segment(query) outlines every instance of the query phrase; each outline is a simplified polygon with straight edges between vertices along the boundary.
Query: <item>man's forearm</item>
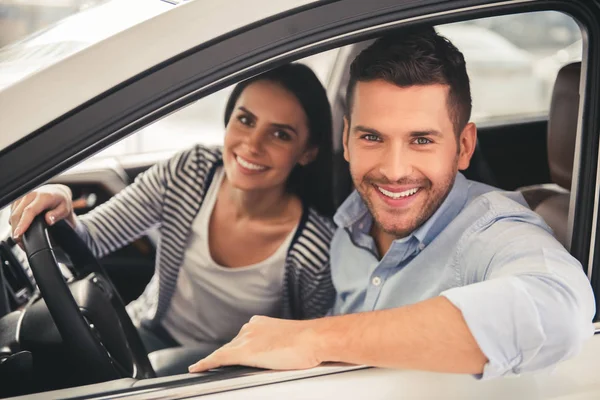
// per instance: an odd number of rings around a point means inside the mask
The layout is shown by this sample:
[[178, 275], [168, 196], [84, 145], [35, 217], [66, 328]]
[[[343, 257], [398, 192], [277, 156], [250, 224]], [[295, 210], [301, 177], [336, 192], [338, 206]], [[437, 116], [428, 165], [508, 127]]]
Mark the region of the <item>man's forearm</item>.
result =
[[487, 361], [468, 328], [460, 311], [446, 297], [437, 297], [417, 304], [394, 309], [304, 321], [275, 319], [256, 315], [244, 326], [232, 341], [190, 367], [190, 372], [200, 372], [226, 365], [245, 365], [270, 369], [302, 369], [314, 367], [323, 362], [334, 361], [383, 367], [416, 369], [455, 373], [482, 373]]
[[468, 328], [460, 310], [444, 297], [437, 297], [412, 305], [393, 309], [313, 320], [318, 358], [324, 361], [334, 361], [394, 368], [406, 368], [455, 373], [482, 373], [487, 360]]

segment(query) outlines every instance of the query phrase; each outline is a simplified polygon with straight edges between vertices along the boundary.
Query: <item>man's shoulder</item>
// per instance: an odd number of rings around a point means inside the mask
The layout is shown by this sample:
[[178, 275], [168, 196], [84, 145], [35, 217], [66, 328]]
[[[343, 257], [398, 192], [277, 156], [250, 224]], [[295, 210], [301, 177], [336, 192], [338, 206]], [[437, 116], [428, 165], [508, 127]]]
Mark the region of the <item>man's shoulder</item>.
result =
[[498, 222], [513, 223], [519, 224], [524, 223], [538, 226], [546, 231], [552, 232], [542, 217], [530, 209], [522, 194], [517, 191], [506, 191], [476, 182], [470, 182], [469, 192], [469, 197], [467, 203], [456, 219], [463, 219], [467, 224], [472, 226], [476, 229], [479, 227], [489, 227]]
[[529, 213], [537, 215], [530, 209], [525, 199], [521, 193], [517, 191], [507, 191], [485, 184], [469, 180], [467, 201], [464, 208], [477, 207], [489, 212], [506, 213]]

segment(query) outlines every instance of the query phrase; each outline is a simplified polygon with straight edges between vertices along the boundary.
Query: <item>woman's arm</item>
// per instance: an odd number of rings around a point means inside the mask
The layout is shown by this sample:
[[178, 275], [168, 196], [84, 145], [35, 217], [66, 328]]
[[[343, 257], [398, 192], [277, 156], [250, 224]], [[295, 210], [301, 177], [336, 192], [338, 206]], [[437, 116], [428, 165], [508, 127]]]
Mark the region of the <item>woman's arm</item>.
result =
[[138, 176], [133, 183], [106, 202], [88, 213], [76, 219], [75, 229], [89, 247], [96, 257], [101, 257], [122, 247], [142, 236], [148, 229], [159, 224], [162, 218], [162, 209], [165, 192], [180, 163], [186, 152], [175, 155], [170, 159], [156, 164]]

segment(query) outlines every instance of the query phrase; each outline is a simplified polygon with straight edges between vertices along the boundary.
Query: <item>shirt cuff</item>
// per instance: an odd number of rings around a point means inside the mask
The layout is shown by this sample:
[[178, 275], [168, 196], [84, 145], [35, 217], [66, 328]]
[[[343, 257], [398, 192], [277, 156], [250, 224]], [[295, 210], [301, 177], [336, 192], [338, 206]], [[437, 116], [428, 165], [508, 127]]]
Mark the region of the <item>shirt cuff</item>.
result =
[[479, 379], [490, 379], [495, 377], [519, 374], [521, 364], [537, 356], [546, 339], [536, 307], [527, 293], [526, 288], [514, 277], [496, 279], [447, 290], [440, 294], [445, 297], [460, 310], [470, 331], [483, 353], [488, 359], [482, 374], [474, 376]]

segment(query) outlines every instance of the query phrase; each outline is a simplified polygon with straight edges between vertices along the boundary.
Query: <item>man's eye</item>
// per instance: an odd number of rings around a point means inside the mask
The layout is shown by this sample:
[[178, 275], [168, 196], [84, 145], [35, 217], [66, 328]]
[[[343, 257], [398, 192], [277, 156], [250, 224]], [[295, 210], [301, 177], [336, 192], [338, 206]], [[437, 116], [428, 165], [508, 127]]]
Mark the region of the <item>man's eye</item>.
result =
[[431, 143], [433, 142], [429, 139], [424, 137], [419, 137], [415, 139], [415, 143], [418, 145], [426, 145]]
[[366, 134], [361, 137], [361, 138], [367, 141], [371, 141], [373, 142], [380, 141], [380, 140], [379, 136], [372, 134]]
[[282, 130], [278, 130], [280, 131], [275, 131], [273, 135], [277, 138], [283, 140], [283, 141], [287, 141], [291, 140], [291, 135], [286, 132]]

